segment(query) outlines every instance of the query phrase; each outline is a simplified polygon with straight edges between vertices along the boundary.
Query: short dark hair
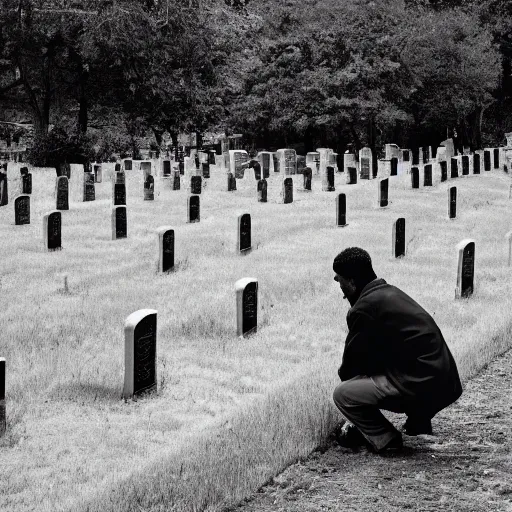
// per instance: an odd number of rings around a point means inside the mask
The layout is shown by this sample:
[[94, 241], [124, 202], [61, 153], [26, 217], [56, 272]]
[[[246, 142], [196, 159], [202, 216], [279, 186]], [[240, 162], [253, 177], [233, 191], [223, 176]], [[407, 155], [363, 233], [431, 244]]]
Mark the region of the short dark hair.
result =
[[368, 252], [361, 248], [357, 247], [349, 247], [340, 252], [335, 258], [333, 264], [333, 269], [335, 273], [342, 276], [347, 279], [354, 279], [357, 286], [364, 286], [377, 277], [373, 269], [371, 258]]

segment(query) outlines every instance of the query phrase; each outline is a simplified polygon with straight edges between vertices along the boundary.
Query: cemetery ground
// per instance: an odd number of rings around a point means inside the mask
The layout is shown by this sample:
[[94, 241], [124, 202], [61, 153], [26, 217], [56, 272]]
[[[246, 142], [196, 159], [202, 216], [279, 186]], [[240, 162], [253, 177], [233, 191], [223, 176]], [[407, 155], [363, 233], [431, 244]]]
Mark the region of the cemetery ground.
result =
[[[345, 316], [349, 307], [333, 278], [332, 259], [344, 247], [359, 245], [370, 251], [377, 274], [408, 292], [435, 317], [452, 351], [464, 382], [510, 346], [512, 325], [511, 279], [505, 235], [510, 228], [509, 176], [499, 171], [453, 180], [430, 188], [410, 189], [410, 176], [391, 177], [388, 209], [377, 208], [377, 181], [345, 186], [345, 175], [336, 175], [336, 192], [322, 192], [319, 177], [314, 176], [313, 193], [295, 191], [293, 204], [278, 204], [279, 177], [269, 178], [269, 203], [257, 203], [256, 183], [231, 193], [215, 190], [213, 179], [201, 195], [201, 222], [186, 224], [187, 191], [155, 190], [155, 201], [143, 201], [142, 176], [127, 176], [128, 239], [111, 240], [111, 181], [96, 184], [96, 202], [71, 202], [69, 211], [62, 212], [62, 251], [43, 252], [42, 215], [54, 207], [54, 174], [46, 185], [35, 171], [30, 225], [14, 226], [13, 204], [0, 208], [0, 231], [3, 251], [0, 290], [1, 356], [6, 358], [8, 433], [1, 439], [0, 508], [14, 512], [29, 510], [138, 511], [143, 510], [217, 510], [240, 501], [291, 463], [323, 444], [339, 417], [331, 401], [346, 332]], [[158, 392], [134, 401], [121, 401], [124, 369], [124, 319], [142, 307], [158, 310]], [[259, 282], [259, 332], [247, 338], [236, 338], [234, 282], [243, 277], [256, 277]], [[475, 294], [469, 299], [454, 300], [457, 262], [456, 246], [464, 237], [476, 240]], [[175, 227], [177, 270], [165, 275], [157, 274], [157, 227]], [[236, 253], [237, 215], [244, 212], [252, 213], [252, 252], [243, 256]], [[393, 259], [391, 248], [392, 223], [399, 217], [406, 217], [407, 255], [402, 259]], [[340, 191], [347, 194], [347, 227], [335, 228], [335, 197]], [[448, 220], [448, 187], [454, 180], [458, 188], [457, 219]]]

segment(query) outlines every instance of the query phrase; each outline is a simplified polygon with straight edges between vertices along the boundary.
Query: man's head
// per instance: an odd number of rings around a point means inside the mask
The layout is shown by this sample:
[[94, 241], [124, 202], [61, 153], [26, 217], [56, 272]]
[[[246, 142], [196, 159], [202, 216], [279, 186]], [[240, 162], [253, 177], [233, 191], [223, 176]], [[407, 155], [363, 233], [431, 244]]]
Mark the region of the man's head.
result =
[[352, 306], [355, 304], [363, 288], [377, 277], [372, 267], [370, 255], [363, 249], [356, 247], [349, 247], [338, 254], [334, 260], [333, 265], [333, 269], [336, 274], [334, 280], [339, 283], [344, 294], [344, 298], [347, 298]]

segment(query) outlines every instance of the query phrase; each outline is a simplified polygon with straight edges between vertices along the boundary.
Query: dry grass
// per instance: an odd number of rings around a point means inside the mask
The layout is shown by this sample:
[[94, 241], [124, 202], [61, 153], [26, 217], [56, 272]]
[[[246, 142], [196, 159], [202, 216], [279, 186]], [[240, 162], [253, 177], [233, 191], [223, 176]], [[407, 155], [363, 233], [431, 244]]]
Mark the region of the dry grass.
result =
[[[71, 210], [63, 213], [63, 251], [43, 253], [41, 215], [53, 207], [53, 175], [35, 171], [31, 226], [14, 226], [13, 204], [0, 208], [0, 232], [3, 242], [0, 306], [0, 355], [7, 358], [8, 435], [2, 439], [0, 506], [8, 510], [216, 510], [243, 497], [291, 461], [321, 444], [337, 416], [330, 402], [342, 349], [347, 306], [332, 278], [331, 260], [342, 248], [357, 244], [370, 250], [378, 275], [408, 292], [436, 317], [465, 379], [510, 345], [511, 314], [510, 279], [504, 235], [510, 228], [509, 178], [496, 172], [458, 180], [458, 219], [448, 221], [446, 184], [429, 189], [409, 190], [409, 176], [391, 179], [389, 209], [376, 209], [377, 182], [348, 186], [337, 183], [337, 192], [347, 193], [348, 228], [335, 228], [334, 193], [323, 193], [317, 176], [311, 194], [296, 191], [293, 205], [277, 204], [280, 188], [278, 177], [271, 177], [268, 204], [256, 203], [256, 186], [240, 184], [236, 193], [220, 191], [225, 179], [212, 179], [201, 198], [201, 223], [186, 225], [186, 191], [159, 190], [153, 203], [142, 201], [142, 180], [136, 174], [128, 179], [128, 240], [110, 241], [110, 181], [98, 185], [96, 203], [71, 203]], [[136, 402], [122, 402], [124, 318], [141, 307], [158, 310], [158, 393]], [[258, 277], [260, 293], [259, 333], [248, 339], [236, 339], [234, 282], [245, 275]], [[454, 301], [457, 242], [467, 237], [476, 239], [476, 292], [470, 300]], [[166, 276], [156, 274], [156, 227], [175, 226], [178, 270]], [[254, 251], [242, 258], [235, 253], [237, 215], [245, 210], [252, 214]], [[401, 215], [407, 219], [408, 256], [401, 261], [391, 258], [391, 225]], [[64, 275], [68, 276], [69, 292], [64, 291]]]

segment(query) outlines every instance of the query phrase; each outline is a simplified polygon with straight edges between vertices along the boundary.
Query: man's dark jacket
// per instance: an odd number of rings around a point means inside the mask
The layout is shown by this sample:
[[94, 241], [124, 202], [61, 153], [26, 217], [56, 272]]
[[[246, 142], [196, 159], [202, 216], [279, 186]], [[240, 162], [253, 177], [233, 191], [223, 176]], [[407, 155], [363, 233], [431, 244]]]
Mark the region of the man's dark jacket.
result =
[[358, 299], [347, 315], [347, 321], [349, 332], [346, 339], [342, 363], [338, 373], [342, 381], [361, 375], [369, 376], [385, 374], [406, 399], [410, 399], [411, 407], [419, 413], [433, 415], [456, 400], [463, 392], [455, 362], [440, 330], [431, 316], [414, 300], [395, 286], [390, 285], [383, 279], [375, 279], [364, 287]]

